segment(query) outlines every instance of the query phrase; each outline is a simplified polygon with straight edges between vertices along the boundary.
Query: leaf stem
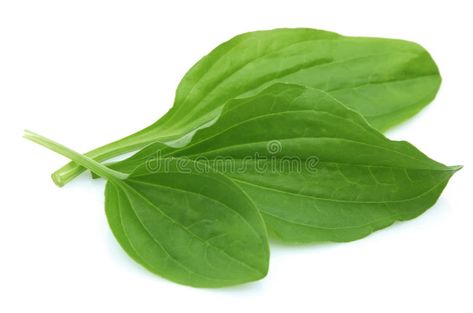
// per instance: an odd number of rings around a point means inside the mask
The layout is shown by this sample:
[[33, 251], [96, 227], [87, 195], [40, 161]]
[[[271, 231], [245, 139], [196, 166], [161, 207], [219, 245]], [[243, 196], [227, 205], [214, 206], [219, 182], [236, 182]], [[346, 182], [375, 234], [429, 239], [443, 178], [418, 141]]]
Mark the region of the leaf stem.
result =
[[27, 139], [45, 147], [66, 157], [70, 159], [77, 164], [83, 167], [88, 169], [101, 177], [113, 180], [121, 180], [125, 179], [128, 175], [111, 169], [101, 164], [87, 156], [81, 154], [62, 145], [40, 135], [30, 131], [25, 130], [23, 137]]
[[[135, 151], [157, 140], [171, 140], [175, 138], [175, 136], [158, 136], [150, 132], [145, 130], [134, 134], [119, 140], [100, 147], [83, 154], [90, 159], [99, 162], [107, 160], [114, 157], [122, 155], [122, 154]], [[57, 186], [61, 187], [82, 173], [86, 169], [78, 162], [74, 160], [54, 172], [51, 176]]]

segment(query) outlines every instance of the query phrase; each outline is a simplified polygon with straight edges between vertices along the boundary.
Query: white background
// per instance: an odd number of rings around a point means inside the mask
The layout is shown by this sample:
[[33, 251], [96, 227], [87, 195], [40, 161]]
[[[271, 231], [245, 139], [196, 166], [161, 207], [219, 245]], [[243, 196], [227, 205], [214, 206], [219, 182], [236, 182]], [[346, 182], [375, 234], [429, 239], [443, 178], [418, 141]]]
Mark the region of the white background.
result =
[[[0, 1], [0, 134], [1, 138], [0, 219], [0, 312], [247, 312], [252, 311], [333, 312], [473, 312], [473, 261], [472, 150], [473, 30], [471, 1], [274, 1], [63, 1], [12, 1]], [[23, 128], [31, 129], [80, 151], [84, 151], [122, 137], [150, 124], [170, 108], [177, 83], [189, 67], [218, 44], [244, 31], [300, 26], [330, 30], [347, 35], [401, 38], [418, 42], [430, 51], [440, 68], [444, 82], [435, 101], [413, 119], [388, 133], [389, 138], [408, 140], [433, 158], [449, 165], [462, 164], [466, 167], [454, 176], [436, 205], [415, 220], [398, 224], [353, 243], [292, 246], [272, 245], [270, 273], [264, 280], [239, 287], [215, 290], [197, 289], [178, 285], [151, 274], [132, 261], [120, 248], [108, 228], [103, 209], [103, 181], [91, 181], [84, 175], [63, 189], [57, 188], [48, 177], [50, 173], [65, 162], [64, 158], [21, 138]]]

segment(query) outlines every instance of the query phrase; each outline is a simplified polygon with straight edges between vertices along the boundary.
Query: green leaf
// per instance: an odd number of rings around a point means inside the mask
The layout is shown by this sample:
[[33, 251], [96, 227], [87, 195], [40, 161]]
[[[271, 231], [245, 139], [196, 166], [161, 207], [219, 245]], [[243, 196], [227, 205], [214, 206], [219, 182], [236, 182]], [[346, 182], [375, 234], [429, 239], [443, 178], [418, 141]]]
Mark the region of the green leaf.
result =
[[127, 177], [69, 149], [38, 135], [27, 132], [25, 137], [64, 155], [108, 180], [105, 193], [106, 214], [113, 233], [126, 252], [136, 261], [154, 273], [181, 284], [199, 287], [219, 287], [249, 282], [263, 278], [267, 272], [269, 261], [269, 250], [265, 226], [259, 213], [249, 199], [234, 182], [213, 170], [197, 171], [193, 162], [189, 163], [184, 167], [170, 161], [166, 165], [166, 171], [156, 171], [151, 173], [144, 168], [138, 168]]
[[[426, 50], [417, 44], [401, 40], [342, 36], [335, 33], [312, 29], [279, 29], [246, 33], [235, 37], [219, 46], [195, 64], [183, 78], [177, 89], [175, 101], [171, 110], [154, 124], [130, 136], [87, 153], [91, 158], [102, 161], [124, 153], [136, 150], [156, 141], [168, 141], [180, 138], [204, 126], [218, 116], [223, 105], [230, 99], [250, 96], [277, 82], [291, 83], [324, 90], [351, 108], [359, 112], [378, 130], [383, 130], [397, 124], [413, 115], [430, 102], [435, 96], [440, 85], [441, 79], [436, 65]], [[70, 163], [53, 174], [54, 180], [60, 187], [75, 177], [83, 170], [76, 164]], [[178, 143], [184, 144], [185, 140]]]
[[173, 148], [160, 143], [150, 145], [127, 160], [111, 165], [113, 169], [127, 172], [145, 164], [149, 171], [156, 169], [155, 162], [176, 158], [182, 160], [193, 160], [217, 169], [239, 184], [251, 198], [262, 213], [269, 231], [284, 241], [295, 242], [328, 241], [348, 241], [361, 238], [396, 221], [412, 219], [433, 205], [458, 167], [448, 167], [429, 158], [409, 143], [389, 140], [374, 129], [357, 113], [349, 109], [325, 92], [299, 86], [278, 84], [267, 89], [254, 97], [229, 101], [218, 121], [213, 125], [196, 133], [190, 145], [180, 148]]

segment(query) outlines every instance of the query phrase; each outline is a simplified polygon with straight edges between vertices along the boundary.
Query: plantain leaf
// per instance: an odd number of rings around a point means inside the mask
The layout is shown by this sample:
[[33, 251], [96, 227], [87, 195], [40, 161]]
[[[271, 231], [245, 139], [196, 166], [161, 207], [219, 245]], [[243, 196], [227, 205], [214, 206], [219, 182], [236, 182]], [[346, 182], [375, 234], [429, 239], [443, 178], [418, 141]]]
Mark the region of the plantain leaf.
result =
[[[130, 136], [87, 153], [89, 157], [102, 161], [121, 154], [139, 149], [153, 142], [178, 139], [206, 125], [218, 116], [223, 105], [230, 99], [250, 96], [277, 82], [292, 83], [324, 90], [351, 108], [359, 112], [378, 130], [384, 130], [412, 116], [431, 101], [435, 96], [440, 85], [441, 79], [436, 65], [426, 50], [417, 44], [401, 40], [342, 36], [335, 33], [320, 30], [299, 28], [300, 29], [279, 29], [246, 33], [235, 37], [219, 46], [194, 65], [183, 78], [177, 89], [175, 101], [171, 110], [154, 124]], [[60, 187], [81, 173], [83, 169], [76, 164], [70, 163], [53, 174], [53, 179]]]
[[203, 172], [196, 171], [195, 166], [192, 162], [177, 169], [176, 162], [167, 162], [166, 171], [155, 171], [151, 173], [143, 168], [138, 168], [127, 177], [75, 152], [36, 134], [27, 131], [25, 137], [66, 156], [100, 176], [108, 179], [105, 194], [106, 214], [113, 233], [126, 252], [136, 261], [154, 273], [181, 284], [199, 287], [219, 287], [243, 283], [263, 278], [267, 273], [269, 261], [269, 250], [265, 227], [261, 217], [254, 205], [236, 184], [224, 176], [212, 170]]
[[161, 143], [152, 144], [128, 159], [111, 165], [113, 169], [128, 173], [144, 163], [149, 172], [159, 169], [158, 163], [168, 160], [190, 161], [210, 166], [224, 173], [243, 188], [261, 212], [270, 232], [286, 242], [347, 241], [361, 238], [396, 221], [411, 219], [419, 215], [435, 203], [450, 178], [460, 167], [448, 167], [429, 158], [409, 143], [391, 141], [372, 128], [363, 117], [343, 105], [324, 91], [293, 85], [277, 84], [252, 97], [230, 101], [225, 107], [218, 121], [213, 125], [197, 132], [190, 144], [181, 148], [174, 148]]

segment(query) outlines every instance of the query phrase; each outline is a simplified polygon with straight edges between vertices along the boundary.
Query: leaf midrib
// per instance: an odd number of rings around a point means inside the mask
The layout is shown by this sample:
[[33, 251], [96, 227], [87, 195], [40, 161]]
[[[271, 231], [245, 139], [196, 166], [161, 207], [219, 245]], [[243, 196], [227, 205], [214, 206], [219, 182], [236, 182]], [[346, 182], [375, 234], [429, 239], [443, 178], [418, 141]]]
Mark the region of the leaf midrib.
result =
[[[429, 159], [423, 160], [415, 158], [407, 154], [381, 146], [372, 145], [367, 143], [339, 137], [303, 137], [299, 136], [295, 137], [280, 139], [276, 139], [281, 142], [291, 140], [300, 139], [305, 140], [309, 139], [314, 140], [336, 140], [345, 141], [378, 149], [387, 151], [392, 152], [397, 154], [422, 163], [429, 162], [436, 162]], [[223, 147], [216, 149], [209, 150], [195, 154], [186, 156], [184, 157], [190, 158], [196, 156], [204, 155], [208, 153], [213, 153], [228, 149], [229, 148], [239, 147], [243, 147], [249, 145], [260, 144], [267, 143], [269, 139], [268, 140], [245, 143], [239, 144], [235, 144]], [[419, 167], [398, 167], [392, 166], [392, 168], [406, 169], [427, 170], [438, 170], [440, 171], [449, 170], [448, 168], [444, 169], [437, 168]], [[362, 166], [368, 165], [361, 163], [359, 164], [355, 163], [337, 162], [340, 164]], [[443, 165], [437, 164], [441, 166]]]
[[[222, 80], [221, 80], [210, 89], [206, 94], [206, 95], [197, 100], [198, 104], [193, 108], [197, 110], [199, 106], [209, 97], [211, 92], [213, 91], [225, 81], [250, 64], [260, 59], [282, 51], [295, 45], [312, 41], [333, 41], [337, 40], [350, 39], [350, 37], [340, 36], [341, 37], [318, 39], [313, 39], [300, 41], [271, 52], [257, 57], [250, 60], [233, 71]], [[341, 64], [355, 60], [367, 58], [398, 54], [408, 54], [415, 55], [417, 54], [407, 51], [397, 51], [393, 52], [388, 52], [372, 54], [351, 58], [347, 58], [329, 62], [321, 63], [306, 67], [302, 66], [294, 71], [281, 76], [276, 75], [272, 80], [279, 79], [286, 77], [300, 70], [320, 66], [337, 64]], [[196, 81], [191, 89], [184, 99], [178, 104], [180, 108], [184, 107], [191, 92], [204, 76], [202, 76]], [[250, 92], [260, 87], [269, 81], [263, 81], [265, 82], [260, 82], [254, 87], [252, 87], [244, 92], [232, 96], [233, 99], [243, 94]], [[179, 110], [177, 108], [174, 114], [176, 115]], [[394, 82], [397, 80], [391, 80]]]
[[342, 203], [365, 204], [377, 204], [396, 203], [400, 203], [409, 201], [414, 200], [430, 192], [444, 182], [450, 178], [442, 179], [440, 183], [434, 184], [434, 186], [430, 188], [416, 196], [410, 198], [406, 198], [401, 200], [372, 201], [365, 201], [347, 200], [331, 198], [324, 198], [312, 195], [300, 193], [296, 193], [288, 190], [277, 189], [271, 186], [256, 183], [241, 179], [231, 177], [229, 178], [239, 183], [244, 184], [250, 185], [258, 188], [265, 189], [279, 193], [286, 194], [294, 196], [299, 196], [316, 200], [331, 202]]

